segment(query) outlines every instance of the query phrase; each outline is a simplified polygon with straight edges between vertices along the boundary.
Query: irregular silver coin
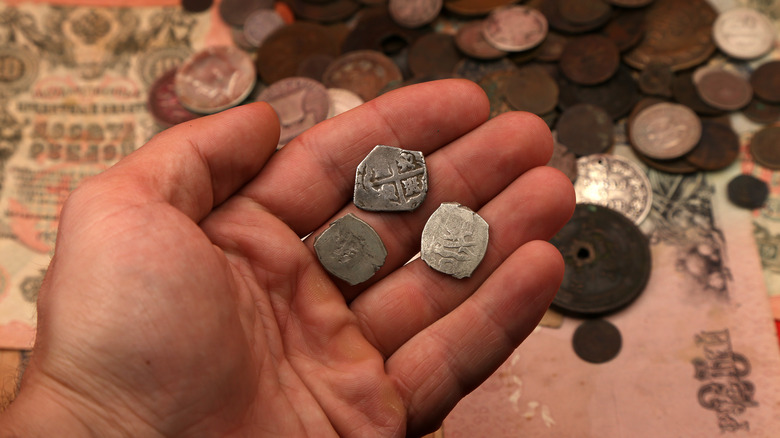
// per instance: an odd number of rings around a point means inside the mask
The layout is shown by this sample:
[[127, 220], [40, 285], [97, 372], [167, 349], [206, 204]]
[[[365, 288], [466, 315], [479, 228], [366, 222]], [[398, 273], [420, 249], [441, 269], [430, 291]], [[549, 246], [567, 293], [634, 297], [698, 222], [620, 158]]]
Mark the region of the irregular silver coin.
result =
[[372, 227], [354, 215], [350, 213], [331, 224], [328, 228], [315, 238], [314, 248], [320, 262], [329, 273], [353, 285], [366, 281], [383, 265], [387, 254], [386, 249], [380, 237]]
[[400, 148], [378, 144], [357, 167], [353, 202], [359, 208], [370, 211], [411, 211], [418, 207], [423, 201], [427, 193], [427, 170], [422, 152], [405, 150]]
[[488, 240], [488, 223], [476, 213], [466, 207], [454, 202], [449, 202], [441, 204], [428, 220], [422, 232], [421, 257], [430, 267], [440, 272], [449, 274], [458, 279], [470, 276], [483, 259], [487, 248]]

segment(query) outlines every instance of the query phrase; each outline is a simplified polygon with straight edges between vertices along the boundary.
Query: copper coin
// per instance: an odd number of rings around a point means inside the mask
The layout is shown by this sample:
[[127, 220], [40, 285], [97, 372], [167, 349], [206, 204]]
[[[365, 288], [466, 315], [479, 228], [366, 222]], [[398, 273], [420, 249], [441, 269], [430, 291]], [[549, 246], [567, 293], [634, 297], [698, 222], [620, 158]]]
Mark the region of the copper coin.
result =
[[243, 29], [244, 37], [249, 44], [256, 48], [260, 47], [267, 37], [272, 33], [285, 25], [284, 21], [280, 15], [273, 10], [262, 9], [253, 12], [246, 17]]
[[757, 131], [752, 137], [750, 145], [750, 151], [753, 158], [756, 162], [765, 167], [776, 170], [780, 168], [780, 126], [769, 126]]
[[744, 108], [742, 110], [743, 115], [755, 123], [764, 124], [771, 124], [780, 121], [780, 104], [774, 104], [766, 102], [754, 97], [748, 105]]
[[578, 25], [587, 25], [596, 22], [603, 22], [610, 14], [612, 10], [611, 6], [602, 0], [558, 0], [558, 11], [562, 18], [571, 23]]
[[750, 83], [744, 78], [736, 74], [719, 68], [705, 70], [700, 77], [695, 77], [694, 82], [697, 92], [704, 102], [714, 107], [722, 110], [731, 111], [740, 109], [748, 105], [752, 98], [753, 92]]
[[280, 148], [304, 131], [327, 118], [330, 103], [328, 91], [322, 84], [310, 78], [298, 77], [288, 77], [280, 80], [272, 84], [259, 95], [258, 101], [265, 101], [273, 107], [279, 118], [281, 129], [279, 143]]
[[207, 10], [213, 5], [213, 0], [181, 0], [181, 4], [182, 8], [188, 12], [195, 13], [202, 12]]
[[601, 31], [602, 34], [612, 40], [616, 45], [620, 52], [624, 52], [634, 47], [641, 41], [644, 36], [645, 30], [644, 21], [645, 23], [645, 14], [643, 10], [625, 10], [610, 20], [606, 26]]
[[548, 27], [547, 21], [540, 11], [523, 6], [508, 6], [494, 9], [486, 19], [483, 28], [483, 34], [486, 40], [497, 49], [511, 52], [528, 50], [540, 44], [546, 36]]
[[359, 50], [376, 50], [388, 56], [402, 53], [412, 43], [427, 32], [419, 29], [411, 29], [400, 26], [389, 16], [386, 8], [372, 8], [361, 11], [357, 16], [357, 20], [352, 31], [348, 33], [341, 46], [342, 53]]
[[389, 0], [388, 5], [388, 10], [390, 15], [396, 23], [404, 27], [411, 28], [416, 28], [421, 27], [434, 21], [438, 16], [442, 8], [443, 0]]
[[323, 54], [335, 57], [339, 55], [340, 51], [337, 42], [327, 28], [322, 25], [304, 22], [295, 22], [295, 23], [279, 28], [267, 37], [256, 53], [256, 66], [260, 76], [266, 84], [271, 84], [283, 78], [294, 76], [298, 73], [299, 64], [305, 59], [314, 54]]
[[447, 11], [464, 16], [481, 16], [489, 13], [496, 8], [513, 4], [517, 2], [517, 0], [449, 0], [444, 3], [444, 7]]
[[684, 156], [686, 160], [700, 169], [707, 171], [713, 171], [726, 168], [736, 160], [739, 154], [740, 148], [740, 142], [738, 136], [731, 127], [721, 123], [702, 120], [702, 131], [700, 140], [693, 150]]
[[559, 98], [559, 106], [563, 109], [579, 103], [591, 103], [604, 109], [615, 121], [628, 114], [634, 106], [639, 97], [637, 86], [628, 68], [620, 67], [615, 75], [604, 83], [593, 86], [582, 86], [566, 80], [559, 80], [560, 93]]
[[566, 109], [560, 116], [556, 124], [557, 139], [579, 157], [581, 156], [604, 152], [613, 144], [613, 122], [607, 113], [599, 107], [589, 104], [579, 104]]
[[537, 54], [537, 59], [541, 61], [546, 61], [550, 62], [559, 60], [565, 46], [568, 43], [569, 37], [563, 35], [549, 30], [547, 36], [540, 46], [540, 50]]
[[175, 68], [170, 70], [157, 79], [149, 90], [148, 97], [148, 105], [150, 113], [161, 126], [169, 127], [190, 120], [200, 117], [200, 115], [192, 112], [183, 107], [176, 96], [174, 89], [174, 85], [176, 70]]
[[595, 85], [606, 81], [614, 75], [620, 65], [620, 55], [616, 45], [611, 39], [596, 34], [571, 39], [564, 48], [559, 61], [559, 67], [562, 73], [573, 82], [583, 85]]
[[720, 14], [713, 25], [713, 37], [716, 44], [723, 52], [732, 57], [739, 59], [753, 59], [761, 57], [771, 51], [775, 41], [776, 29], [770, 18], [755, 9], [749, 8], [733, 8]]
[[615, 358], [619, 353], [622, 347], [622, 337], [620, 332], [614, 325], [607, 321], [602, 319], [589, 319], [580, 324], [574, 332], [572, 339], [572, 345], [576, 355], [586, 362], [597, 364], [605, 363]]
[[318, 81], [321, 82], [323, 77], [324, 72], [335, 59], [333, 56], [322, 54], [313, 54], [302, 60], [298, 66], [297, 72], [295, 76], [309, 77]]
[[251, 59], [244, 51], [232, 46], [213, 46], [195, 53], [182, 64], [177, 71], [175, 79], [175, 92], [182, 105], [191, 111], [204, 114], [214, 113], [239, 104], [251, 93], [256, 81], [256, 73]]
[[455, 37], [455, 43], [458, 49], [465, 54], [473, 58], [486, 60], [497, 59], [506, 56], [507, 52], [497, 49], [488, 43], [482, 32], [483, 20], [476, 20], [464, 24], [459, 28]]
[[297, 18], [314, 21], [322, 23], [330, 23], [349, 19], [361, 8], [360, 4], [354, 0], [335, 0], [327, 2], [317, 3], [301, 0], [285, 0]]
[[323, 83], [329, 88], [343, 88], [355, 92], [365, 101], [372, 99], [388, 84], [395, 81], [402, 81], [403, 77], [400, 70], [391, 59], [379, 52], [368, 50], [361, 50], [346, 53], [335, 59], [323, 74]]
[[631, 144], [643, 155], [656, 159], [671, 159], [683, 156], [694, 148], [700, 140], [701, 134], [701, 121], [692, 110], [682, 105], [669, 103], [659, 103], [642, 110], [632, 121], [630, 132]]
[[502, 58], [494, 61], [480, 61], [469, 58], [464, 58], [454, 68], [453, 73], [458, 76], [472, 81], [478, 83], [488, 75], [497, 72], [508, 70], [516, 70], [517, 66], [506, 58]]
[[548, 21], [551, 28], [564, 33], [571, 34], [578, 34], [595, 30], [604, 25], [610, 18], [611, 14], [604, 14], [601, 21], [596, 21], [585, 23], [574, 23], [565, 19], [559, 11], [559, 0], [540, 0], [535, 2], [536, 5]]
[[712, 26], [717, 14], [707, 0], [688, 0], [683, 2], [676, 0], [656, 0], [646, 10], [645, 23], [647, 36], [633, 49], [624, 55], [624, 61], [632, 67], [641, 70], [653, 60], [665, 62], [675, 71], [699, 65], [711, 56], [716, 49], [712, 39]]
[[557, 140], [557, 135], [556, 135], [552, 157], [546, 165], [557, 169], [564, 173], [570, 180], [572, 182], [576, 182], [578, 175], [578, 164], [576, 155], [572, 152], [564, 145]]
[[436, 74], [451, 73], [456, 65], [462, 57], [456, 48], [453, 36], [443, 33], [431, 32], [421, 37], [410, 46], [407, 57], [409, 69], [416, 76], [422, 76]]
[[761, 65], [752, 73], [750, 81], [754, 92], [757, 97], [765, 101], [772, 103], [780, 103], [780, 61], [771, 61]]
[[669, 65], [662, 62], [654, 61], [648, 64], [640, 73], [638, 84], [641, 91], [646, 94], [651, 96], [672, 97], [672, 84], [674, 77], [672, 70]]
[[769, 195], [769, 189], [767, 183], [751, 175], [743, 174], [734, 178], [728, 183], [727, 192], [729, 200], [736, 206], [752, 210], [763, 207]]
[[488, 97], [490, 105], [490, 117], [492, 118], [500, 114], [511, 111], [513, 111], [506, 100], [506, 94], [509, 80], [514, 73], [514, 70], [510, 69], [508, 70], [495, 71], [484, 76], [478, 83], [485, 92]]
[[676, 101], [690, 108], [698, 114], [713, 116], [723, 114], [722, 110], [713, 107], [701, 99], [693, 81], [693, 73], [689, 71], [676, 74], [672, 82], [672, 95]]
[[554, 110], [557, 104], [559, 91], [558, 86], [554, 79], [542, 67], [535, 65], [527, 65], [514, 72], [507, 80], [506, 97], [507, 102], [516, 110], [527, 111], [541, 116]]
[[230, 26], [239, 28], [243, 27], [245, 21], [248, 15], [257, 10], [262, 9], [273, 9], [274, 5], [274, 0], [221, 0], [219, 4], [219, 13], [222, 19]]

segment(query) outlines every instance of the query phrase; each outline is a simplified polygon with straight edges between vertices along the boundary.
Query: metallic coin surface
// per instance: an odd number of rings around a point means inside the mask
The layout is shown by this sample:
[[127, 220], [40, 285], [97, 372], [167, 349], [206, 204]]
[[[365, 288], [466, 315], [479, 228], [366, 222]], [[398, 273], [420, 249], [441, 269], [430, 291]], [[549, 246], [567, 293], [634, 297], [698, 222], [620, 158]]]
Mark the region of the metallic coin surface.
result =
[[191, 111], [204, 114], [214, 113], [239, 104], [251, 93], [256, 81], [256, 73], [251, 58], [242, 50], [232, 46], [212, 46], [195, 53], [182, 64], [177, 71], [175, 79], [175, 92], [182, 105]]
[[522, 67], [516, 71], [508, 78], [506, 92], [506, 99], [510, 106], [516, 110], [523, 111], [528, 111], [540, 116], [546, 114], [555, 109], [558, 101], [559, 89], [557, 84], [542, 66], [530, 64]]
[[780, 104], [775, 104], [764, 101], [754, 96], [750, 103], [746, 107], [742, 109], [742, 114], [752, 121], [761, 124], [772, 124], [780, 121]]
[[752, 99], [753, 93], [752, 87], [747, 79], [735, 73], [719, 68], [706, 68], [699, 77], [694, 72], [694, 84], [699, 95], [704, 102], [716, 108], [727, 111], [731, 111], [738, 110], [748, 105]]
[[494, 73], [510, 70], [516, 70], [517, 66], [507, 58], [503, 58], [493, 61], [480, 61], [469, 58], [465, 58], [458, 63], [454, 70], [455, 74], [474, 82], [479, 83], [488, 76]]
[[423, 26], [432, 22], [437, 18], [442, 8], [443, 0], [388, 0], [388, 10], [390, 15], [396, 23], [404, 27], [411, 28], [415, 28]]
[[229, 25], [233, 27], [239, 28], [243, 27], [244, 22], [248, 15], [255, 11], [261, 9], [273, 9], [274, 4], [274, 0], [221, 0], [219, 4], [219, 13], [222, 19]]
[[357, 167], [355, 182], [353, 201], [356, 206], [364, 210], [373, 211], [411, 211], [420, 206], [427, 194], [428, 182], [427, 169], [422, 152], [405, 150], [400, 148], [378, 144], [361, 162]]
[[751, 175], [743, 174], [734, 178], [728, 183], [727, 192], [729, 200], [736, 206], [747, 209], [757, 209], [763, 207], [769, 195], [769, 189], [767, 183]]
[[569, 37], [553, 31], [548, 31], [547, 37], [545, 39], [540, 45], [536, 60], [550, 62], [559, 60], [564, 48], [570, 38]]
[[609, 19], [612, 14], [602, 14], [600, 21], [596, 20], [588, 22], [575, 23], [565, 19], [563, 15], [560, 11], [560, 0], [537, 0], [533, 2], [535, 7], [539, 9], [548, 21], [550, 28], [568, 34], [579, 34], [595, 30], [604, 25]]
[[751, 82], [755, 95], [761, 99], [771, 103], [780, 103], [780, 61], [770, 61], [759, 66], [751, 75]]
[[645, 32], [645, 15], [643, 10], [624, 10], [608, 22], [600, 32], [602, 34], [613, 41], [621, 53], [626, 51], [637, 45], [643, 39]]
[[572, 340], [572, 345], [577, 356], [587, 362], [597, 364], [608, 362], [616, 357], [619, 353], [622, 347], [622, 337], [620, 331], [611, 323], [602, 319], [592, 319], [584, 321], [575, 331]]
[[200, 114], [193, 113], [182, 106], [177, 97], [174, 90], [174, 83], [176, 72], [176, 68], [170, 70], [157, 79], [150, 89], [148, 95], [148, 105], [150, 113], [159, 124], [163, 126], [168, 127], [200, 117]]
[[653, 2], [655, 0], [605, 0], [609, 3], [615, 6], [630, 8], [636, 8], [646, 6]]
[[604, 206], [623, 214], [634, 223], [638, 225], [644, 221], [651, 209], [653, 196], [652, 187], [646, 174], [638, 165], [630, 160], [616, 155], [598, 154], [578, 158], [578, 178], [574, 185], [577, 202]]
[[371, 50], [359, 50], [346, 53], [335, 59], [323, 74], [323, 83], [329, 88], [342, 88], [350, 90], [356, 93], [365, 101], [370, 100], [377, 96], [384, 87], [395, 81], [401, 82], [403, 77], [399, 68], [392, 60], [380, 52]]
[[620, 67], [615, 75], [605, 82], [597, 85], [589, 86], [580, 85], [564, 79], [559, 79], [559, 105], [563, 110], [579, 103], [589, 103], [597, 106], [605, 110], [613, 120], [617, 120], [627, 115], [639, 99], [638, 87], [628, 68]]
[[275, 110], [279, 118], [281, 129], [278, 148], [283, 146], [302, 132], [327, 118], [330, 100], [326, 88], [320, 83], [312, 79], [303, 77], [289, 77], [273, 83], [258, 96], [257, 100], [269, 103]]
[[557, 0], [559, 13], [563, 19], [576, 25], [586, 25], [595, 22], [601, 22], [611, 13], [612, 9], [609, 4], [602, 0]]
[[586, 85], [594, 85], [605, 82], [616, 73], [620, 63], [620, 55], [616, 44], [610, 39], [600, 35], [594, 34], [571, 39], [564, 48], [559, 61], [559, 68], [566, 77], [577, 84]]
[[736, 160], [739, 154], [740, 146], [740, 141], [738, 136], [730, 126], [710, 120], [704, 120], [702, 123], [702, 131], [701, 138], [697, 145], [689, 153], [684, 156], [685, 160], [694, 165], [701, 170], [712, 171], [723, 169], [727, 167]]
[[651, 256], [648, 240], [634, 223], [621, 214], [606, 207], [590, 204], [577, 204], [572, 218], [550, 241], [562, 253], [565, 264], [565, 272], [561, 286], [552, 303], [556, 309], [575, 314], [588, 315], [606, 314], [625, 307], [640, 295], [645, 288], [651, 272]]
[[488, 74], [477, 83], [485, 92], [489, 100], [490, 106], [490, 117], [492, 118], [506, 112], [513, 111], [506, 99], [506, 96], [509, 79], [514, 75], [514, 68], [508, 70], [498, 71]]
[[320, 262], [328, 272], [352, 285], [364, 282], [372, 277], [383, 265], [387, 255], [387, 251], [380, 237], [372, 227], [354, 215], [350, 213], [335, 221], [314, 240], [314, 248]]
[[713, 25], [713, 38], [719, 49], [731, 57], [739, 59], [752, 59], [760, 57], [768, 53], [774, 45], [776, 30], [770, 18], [755, 9], [747, 8], [734, 8], [719, 14]]
[[573, 152], [569, 151], [567, 147], [558, 141], [557, 142], [557, 134], [554, 138], [554, 147], [552, 156], [550, 160], [546, 165], [557, 169], [564, 173], [573, 183], [578, 179], [578, 170], [577, 157]]
[[723, 114], [723, 110], [718, 109], [703, 101], [695, 85], [692, 72], [689, 71], [676, 74], [672, 81], [672, 97], [678, 102], [688, 107], [698, 114], [706, 116], [715, 116]]
[[527, 50], [537, 46], [545, 39], [548, 29], [547, 19], [538, 10], [523, 6], [507, 6], [494, 9], [485, 20], [483, 28], [483, 35], [490, 44], [500, 50], [511, 52]]
[[604, 152], [612, 145], [613, 137], [613, 122], [609, 115], [601, 108], [594, 105], [584, 103], [572, 106], [563, 111], [556, 124], [557, 137], [560, 142], [567, 146], [569, 150], [580, 156]]
[[651, 60], [666, 62], [675, 71], [699, 65], [711, 56], [715, 49], [712, 39], [712, 25], [718, 14], [707, 0], [689, 0], [682, 2], [675, 0], [655, 0], [646, 10], [646, 37], [633, 49], [624, 55], [624, 62], [641, 71]]
[[244, 37], [248, 44], [258, 49], [268, 36], [278, 29], [285, 25], [284, 20], [275, 10], [261, 9], [250, 13], [246, 18], [243, 29]]
[[473, 58], [486, 60], [497, 59], [507, 56], [507, 52], [498, 49], [489, 44], [482, 33], [482, 29], [484, 22], [480, 19], [463, 24], [458, 30], [455, 37], [455, 43], [458, 49], [465, 54]]
[[692, 110], [680, 104], [666, 103], [658, 103], [643, 110], [632, 120], [630, 131], [630, 139], [633, 146], [642, 154], [654, 159], [671, 159], [683, 156], [695, 147], [701, 136], [701, 121]]
[[422, 76], [440, 74], [450, 74], [462, 57], [455, 44], [454, 37], [447, 34], [435, 32], [431, 32], [417, 39], [409, 48], [407, 56], [408, 66], [414, 76]]
[[754, 160], [761, 165], [768, 168], [777, 170], [780, 169], [780, 126], [769, 126], [763, 128], [755, 133], [751, 139], [750, 148], [750, 152]]
[[271, 84], [281, 79], [297, 75], [300, 63], [313, 54], [324, 54], [336, 57], [340, 52], [339, 46], [333, 35], [325, 26], [317, 24], [304, 22], [297, 22], [279, 28], [267, 36], [257, 51], [255, 64], [259, 75], [266, 84]]
[[670, 66], [662, 62], [654, 62], [649, 63], [640, 73], [638, 84], [641, 91], [645, 94], [652, 96], [671, 97], [672, 93], [671, 89], [674, 76]]
[[327, 118], [330, 118], [345, 112], [364, 103], [364, 101], [355, 93], [349, 90], [334, 88], [330, 88], [327, 90], [329, 98], [329, 109]]
[[488, 223], [476, 213], [466, 207], [454, 202], [447, 202], [441, 204], [437, 210], [430, 216], [422, 232], [421, 245], [421, 259], [432, 268], [440, 272], [451, 275], [456, 278], [470, 277], [482, 260], [486, 252], [488, 241]]

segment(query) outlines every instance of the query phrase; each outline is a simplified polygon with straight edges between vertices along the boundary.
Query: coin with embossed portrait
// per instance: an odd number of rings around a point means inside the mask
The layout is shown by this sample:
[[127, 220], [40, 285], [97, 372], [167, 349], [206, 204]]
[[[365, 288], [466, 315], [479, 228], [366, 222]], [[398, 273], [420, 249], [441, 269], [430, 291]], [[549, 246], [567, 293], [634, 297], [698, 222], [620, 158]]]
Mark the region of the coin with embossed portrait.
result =
[[371, 211], [410, 211], [416, 209], [422, 203], [426, 196], [428, 187], [428, 180], [427, 169], [422, 152], [407, 150], [396, 147], [384, 145], [377, 145], [359, 164], [356, 171], [353, 202], [359, 208]]
[[643, 169], [631, 160], [620, 156], [607, 154], [594, 154], [578, 158], [578, 176], [574, 186], [577, 202], [601, 205], [621, 213], [637, 225], [641, 224], [647, 216], [652, 206], [653, 197], [651, 184]]
[[428, 220], [423, 230], [421, 240], [421, 259], [432, 268], [440, 272], [451, 275], [456, 278], [470, 277], [482, 260], [487, 249], [489, 226], [483, 218], [469, 208], [454, 202], [446, 202], [441, 204]]
[[191, 111], [204, 114], [214, 113], [237, 105], [243, 101], [251, 92], [256, 82], [256, 72], [252, 61], [247, 53], [233, 46], [213, 46], [194, 53], [179, 68], [175, 77], [175, 92], [182, 105]]
[[633, 146], [642, 154], [654, 159], [670, 159], [679, 157], [691, 151], [699, 141], [701, 134], [701, 122], [697, 115], [690, 109], [683, 105], [663, 102], [653, 105], [639, 112], [631, 123], [630, 132], [630, 139]]
[[383, 265], [387, 255], [387, 251], [380, 237], [371, 226], [351, 213], [333, 222], [325, 231], [316, 237], [313, 245], [319, 261], [329, 273], [353, 285], [364, 282], [372, 277]]
[[327, 118], [330, 101], [326, 88], [318, 81], [303, 77], [289, 77], [273, 83], [258, 96], [257, 100], [269, 103], [277, 113], [281, 127], [279, 147], [283, 146], [302, 132]]
[[432, 22], [437, 18], [442, 8], [443, 0], [388, 0], [388, 10], [390, 15], [396, 23], [404, 27], [411, 28], [415, 28], [423, 26]]
[[713, 29], [713, 39], [719, 49], [731, 57], [739, 59], [753, 59], [763, 56], [772, 49], [776, 36], [776, 28], [767, 16], [752, 8], [734, 8], [721, 13], [714, 22]]
[[545, 39], [548, 29], [548, 24], [544, 15], [537, 10], [524, 6], [508, 6], [494, 9], [488, 16], [484, 22], [483, 29], [483, 34], [486, 40], [497, 49], [510, 52], [523, 51], [537, 46]]

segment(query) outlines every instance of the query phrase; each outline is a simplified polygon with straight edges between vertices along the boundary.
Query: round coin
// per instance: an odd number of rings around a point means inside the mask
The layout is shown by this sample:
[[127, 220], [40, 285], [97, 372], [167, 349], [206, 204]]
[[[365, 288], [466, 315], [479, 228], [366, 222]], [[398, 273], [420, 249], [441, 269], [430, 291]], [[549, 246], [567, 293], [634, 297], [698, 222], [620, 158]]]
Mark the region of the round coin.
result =
[[596, 315], [609, 313], [625, 307], [640, 295], [645, 288], [651, 272], [651, 255], [648, 241], [636, 225], [623, 215], [606, 207], [590, 204], [577, 204], [572, 218], [550, 241], [563, 254], [565, 270], [563, 281], [552, 303], [554, 307], [565, 312], [582, 315]]
[[483, 35], [490, 44], [500, 50], [511, 52], [527, 50], [537, 46], [545, 39], [548, 29], [547, 19], [538, 10], [523, 6], [507, 6], [494, 9], [485, 20], [483, 28]]
[[168, 127], [200, 117], [200, 115], [192, 112], [183, 107], [176, 96], [174, 89], [174, 82], [177, 69], [173, 68], [157, 79], [150, 89], [148, 95], [148, 105], [150, 113], [159, 124], [165, 127]]
[[669, 65], [662, 62], [650, 62], [640, 73], [638, 84], [641, 91], [646, 94], [652, 96], [671, 97], [672, 93], [671, 89], [674, 76], [672, 71]]
[[580, 156], [604, 152], [612, 145], [613, 135], [613, 127], [612, 118], [602, 109], [592, 104], [579, 104], [570, 107], [563, 111], [556, 124], [557, 139], [571, 151]]
[[330, 103], [327, 89], [320, 83], [312, 79], [303, 77], [290, 77], [278, 81], [270, 85], [258, 96], [257, 100], [266, 102], [273, 107], [279, 118], [281, 129], [278, 147], [283, 146], [304, 131], [327, 118]]
[[723, 169], [727, 167], [736, 160], [739, 154], [740, 146], [739, 137], [730, 126], [720, 123], [712, 121], [702, 121], [702, 132], [700, 140], [693, 150], [684, 156], [685, 160], [696, 166], [701, 170], [712, 171]]
[[761, 99], [771, 103], [780, 103], [780, 61], [771, 61], [761, 65], [752, 73], [750, 81], [755, 95]]
[[752, 137], [750, 145], [750, 152], [754, 160], [761, 165], [768, 168], [778, 170], [780, 169], [780, 135], [780, 126], [769, 126], [757, 131]]
[[297, 22], [281, 27], [266, 37], [256, 53], [256, 65], [258, 73], [266, 84], [271, 84], [281, 79], [297, 75], [301, 62], [314, 54], [322, 54], [334, 57], [338, 56], [340, 52], [338, 42], [333, 38], [333, 34], [324, 26], [318, 24], [303, 22]]
[[630, 139], [633, 146], [642, 154], [654, 159], [673, 159], [686, 154], [695, 147], [701, 136], [701, 121], [692, 110], [680, 104], [666, 103], [658, 103], [647, 108], [638, 113], [631, 123], [630, 132]]
[[752, 210], [763, 207], [769, 195], [769, 189], [767, 183], [751, 175], [743, 174], [734, 178], [728, 183], [727, 192], [729, 200], [735, 205], [739, 207]]
[[595, 22], [601, 22], [610, 14], [612, 9], [610, 5], [602, 0], [557, 0], [558, 6], [558, 10], [562, 18], [571, 23], [578, 25], [586, 25]]
[[755, 9], [747, 8], [734, 8], [719, 14], [713, 25], [713, 38], [719, 49], [731, 57], [739, 59], [755, 59], [768, 53], [774, 45], [776, 31], [774, 25], [768, 17]]
[[621, 213], [637, 225], [641, 224], [647, 216], [652, 206], [652, 187], [646, 174], [637, 164], [630, 160], [617, 155], [595, 154], [582, 157], [578, 159], [578, 178], [574, 185], [577, 202], [600, 205]]
[[372, 277], [383, 265], [387, 255], [386, 249], [380, 237], [372, 227], [354, 215], [350, 213], [334, 222], [316, 238], [313, 245], [319, 261], [328, 272], [352, 285], [364, 282]]
[[628, 68], [620, 67], [613, 77], [601, 84], [590, 86], [579, 85], [567, 80], [559, 80], [559, 106], [564, 110], [570, 106], [580, 103], [590, 103], [604, 109], [614, 121], [627, 115], [639, 99], [638, 88]]
[[754, 97], [748, 105], [742, 109], [742, 114], [755, 123], [764, 124], [772, 124], [780, 121], [780, 104], [773, 104]]
[[466, 55], [476, 59], [487, 60], [498, 59], [506, 56], [506, 52], [495, 48], [487, 42], [482, 32], [483, 24], [483, 20], [475, 20], [464, 24], [459, 28], [455, 37], [455, 43], [458, 49]]
[[414, 76], [422, 76], [440, 74], [450, 74], [462, 57], [458, 51], [455, 45], [454, 37], [447, 34], [435, 32], [431, 32], [417, 39], [409, 48], [407, 56], [408, 66]]
[[699, 95], [704, 102], [716, 108], [727, 111], [739, 110], [749, 104], [753, 95], [753, 90], [748, 80], [736, 74], [726, 70], [718, 68], [706, 68], [699, 77], [694, 72], [694, 84]]
[[256, 10], [263, 9], [273, 9], [274, 5], [274, 0], [221, 0], [219, 3], [219, 13], [224, 22], [233, 27], [239, 28], [243, 27], [244, 22], [248, 15]]
[[275, 31], [285, 25], [284, 21], [280, 15], [274, 10], [260, 9], [249, 14], [246, 19], [243, 29], [244, 37], [248, 44], [254, 47], [259, 48], [268, 36]]
[[416, 28], [421, 27], [434, 21], [438, 16], [443, 4], [443, 0], [389, 0], [388, 5], [388, 11], [393, 20], [400, 25], [409, 28]]
[[251, 59], [247, 53], [233, 46], [212, 46], [197, 52], [190, 56], [178, 69], [175, 78], [175, 92], [182, 105], [189, 110], [197, 113], [208, 114], [217, 112], [239, 104], [251, 93], [256, 81], [256, 73]]
[[698, 92], [693, 80], [693, 73], [689, 71], [679, 73], [672, 79], [672, 95], [676, 101], [688, 107], [698, 114], [709, 116], [714, 116], [722, 114], [723, 110], [718, 109], [703, 101]]
[[335, 59], [323, 74], [323, 83], [329, 88], [342, 88], [350, 90], [356, 93], [365, 101], [371, 100], [378, 95], [380, 91], [389, 84], [396, 81], [400, 82], [403, 78], [400, 69], [391, 59], [379, 52], [371, 50], [359, 50], [346, 53]]
[[527, 65], [515, 71], [509, 76], [506, 86], [506, 100], [515, 110], [531, 112], [540, 116], [554, 110], [557, 104], [559, 91], [558, 86], [554, 79], [547, 73], [543, 67], [536, 65]]
[[327, 118], [334, 117], [360, 105], [365, 102], [355, 93], [349, 90], [334, 88], [328, 88], [329, 102], [329, 109]]
[[622, 345], [622, 339], [620, 331], [614, 325], [607, 321], [602, 319], [585, 320], [575, 331], [572, 338], [572, 342], [573, 348], [578, 357], [587, 362], [597, 364], [608, 362], [616, 357], [620, 352]]
[[616, 73], [620, 63], [620, 54], [616, 45], [610, 38], [594, 34], [571, 39], [564, 48], [559, 61], [559, 68], [566, 77], [577, 84], [586, 85], [595, 85], [606, 81]]
[[445, 202], [430, 216], [422, 232], [421, 243], [421, 258], [429, 266], [435, 270], [452, 276], [459, 279], [471, 276], [484, 257], [488, 243], [488, 223], [476, 213], [466, 207], [454, 202]]
[[645, 30], [644, 21], [645, 23], [645, 15], [643, 10], [624, 10], [608, 22], [606, 26], [601, 31], [602, 34], [612, 40], [616, 45], [620, 52], [624, 52], [634, 47], [641, 41], [644, 36]]

